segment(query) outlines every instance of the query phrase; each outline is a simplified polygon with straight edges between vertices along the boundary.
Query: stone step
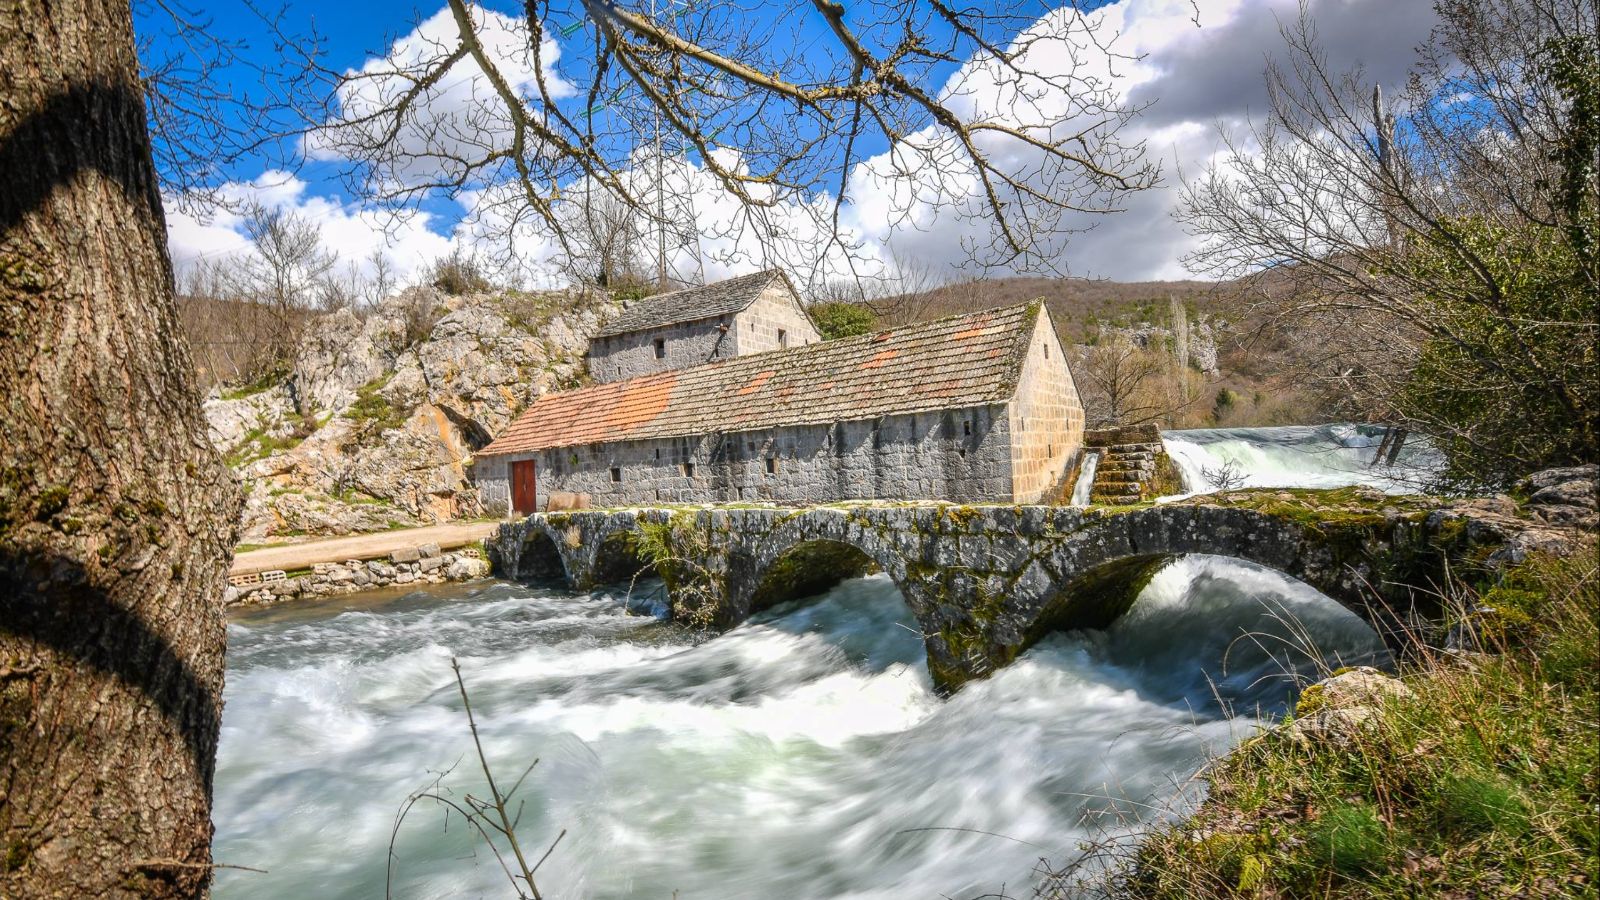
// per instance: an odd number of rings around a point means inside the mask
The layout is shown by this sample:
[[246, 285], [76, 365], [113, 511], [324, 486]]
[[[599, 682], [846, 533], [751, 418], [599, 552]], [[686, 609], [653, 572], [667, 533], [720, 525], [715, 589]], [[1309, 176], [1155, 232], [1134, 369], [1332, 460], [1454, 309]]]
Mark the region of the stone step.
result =
[[1112, 472], [1140, 472], [1154, 476], [1155, 472], [1155, 463], [1116, 463], [1094, 469], [1094, 474], [1112, 474]]
[[1106, 505], [1133, 505], [1141, 502], [1141, 495], [1137, 494], [1092, 494], [1091, 503]]
[[1102, 477], [1098, 472], [1095, 481], [1096, 486], [1113, 484], [1126, 485], [1139, 485], [1148, 480], [1133, 473], [1107, 473]]

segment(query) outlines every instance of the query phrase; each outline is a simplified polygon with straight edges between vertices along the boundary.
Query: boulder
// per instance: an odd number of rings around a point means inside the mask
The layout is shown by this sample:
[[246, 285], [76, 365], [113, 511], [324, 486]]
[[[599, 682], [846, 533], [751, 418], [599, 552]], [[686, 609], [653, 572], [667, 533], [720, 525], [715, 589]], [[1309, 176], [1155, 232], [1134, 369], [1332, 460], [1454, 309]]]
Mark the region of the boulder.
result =
[[1581, 466], [1553, 468], [1529, 475], [1518, 485], [1524, 492], [1531, 495], [1548, 488], [1576, 481], [1589, 483], [1592, 497], [1593, 483], [1600, 478], [1600, 465], [1586, 464]]
[[399, 564], [417, 562], [421, 557], [420, 552], [415, 548], [404, 548], [392, 552], [389, 557], [393, 563]]
[[1307, 702], [1308, 696], [1315, 697], [1318, 708], [1347, 708], [1376, 705], [1394, 697], [1411, 698], [1416, 695], [1403, 682], [1372, 667], [1359, 666], [1346, 669], [1307, 688], [1301, 695], [1301, 703]]
[[455, 557], [449, 564], [446, 573], [451, 580], [464, 581], [488, 576], [489, 571], [489, 564], [483, 560], [466, 557]]
[[[536, 395], [574, 384], [582, 375], [586, 344], [612, 306], [603, 295], [574, 292], [503, 293], [445, 296], [430, 288], [416, 288], [390, 299], [365, 318], [341, 310], [310, 322], [285, 382], [249, 396], [224, 401], [218, 394], [205, 401], [206, 418], [217, 449], [247, 459], [275, 446], [280, 448], [238, 466], [248, 494], [241, 522], [243, 540], [260, 541], [289, 531], [318, 536], [361, 533], [482, 515], [484, 510], [466, 465], [472, 453], [505, 427]], [[404, 333], [407, 309], [420, 304], [441, 315], [420, 342]], [[277, 438], [277, 444], [244, 439], [255, 434]]]
[[1373, 719], [1379, 706], [1391, 698], [1413, 698], [1416, 694], [1402, 682], [1371, 667], [1361, 666], [1343, 670], [1306, 688], [1302, 693], [1296, 706], [1296, 718], [1289, 724], [1287, 733], [1295, 742], [1308, 745], [1322, 743], [1343, 747], [1348, 746]]

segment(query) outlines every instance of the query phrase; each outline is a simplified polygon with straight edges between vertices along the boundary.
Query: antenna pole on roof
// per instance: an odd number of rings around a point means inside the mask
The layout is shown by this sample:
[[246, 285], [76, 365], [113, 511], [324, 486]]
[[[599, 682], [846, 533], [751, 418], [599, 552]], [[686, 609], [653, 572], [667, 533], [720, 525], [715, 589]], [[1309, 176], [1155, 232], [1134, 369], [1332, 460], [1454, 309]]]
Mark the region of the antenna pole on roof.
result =
[[[665, 198], [665, 189], [663, 181], [663, 148], [661, 114], [659, 106], [652, 104], [654, 115], [654, 146], [655, 160], [656, 204], [658, 248], [657, 270], [658, 288], [664, 291], [667, 287]], [[651, 0], [651, 19], [653, 24], [658, 22], [657, 0]]]

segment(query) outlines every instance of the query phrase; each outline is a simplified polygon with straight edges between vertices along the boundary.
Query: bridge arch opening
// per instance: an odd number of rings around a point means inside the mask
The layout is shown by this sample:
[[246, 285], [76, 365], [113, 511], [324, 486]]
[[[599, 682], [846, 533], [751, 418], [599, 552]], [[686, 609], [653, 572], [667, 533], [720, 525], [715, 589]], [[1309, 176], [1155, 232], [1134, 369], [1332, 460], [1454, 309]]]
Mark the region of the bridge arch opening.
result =
[[789, 601], [820, 595], [845, 580], [881, 571], [881, 566], [861, 549], [848, 543], [826, 539], [802, 540], [782, 552], [758, 574], [748, 610], [751, 615]]
[[544, 529], [530, 528], [524, 538], [518, 555], [515, 576], [520, 581], [545, 585], [566, 584], [568, 577], [565, 562], [561, 553], [553, 538]]
[[590, 571], [590, 580], [595, 585], [626, 585], [640, 579], [657, 577], [657, 569], [641, 550], [638, 531], [628, 530], [613, 533], [604, 538], [596, 549]]
[[1106, 633], [1094, 646], [1118, 666], [1147, 673], [1151, 691], [1171, 693], [1163, 699], [1197, 710], [1276, 706], [1292, 695], [1291, 688], [1313, 681], [1340, 667], [1354, 665], [1392, 668], [1394, 656], [1375, 625], [1339, 600], [1288, 573], [1237, 557], [1197, 553], [1141, 555], [1101, 564], [1063, 586], [1024, 635], [1023, 650], [1059, 631], [1098, 630]]

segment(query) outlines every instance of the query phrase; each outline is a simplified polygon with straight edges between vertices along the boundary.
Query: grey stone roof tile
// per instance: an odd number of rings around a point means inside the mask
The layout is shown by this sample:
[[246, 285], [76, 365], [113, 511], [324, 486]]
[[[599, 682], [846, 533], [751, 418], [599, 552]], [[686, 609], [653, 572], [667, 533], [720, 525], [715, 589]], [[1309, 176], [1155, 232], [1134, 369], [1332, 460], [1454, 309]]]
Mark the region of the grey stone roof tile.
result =
[[780, 270], [773, 269], [728, 279], [711, 284], [647, 297], [631, 303], [620, 314], [597, 333], [597, 337], [608, 337], [631, 332], [737, 313], [750, 306], [773, 281], [784, 277]]

